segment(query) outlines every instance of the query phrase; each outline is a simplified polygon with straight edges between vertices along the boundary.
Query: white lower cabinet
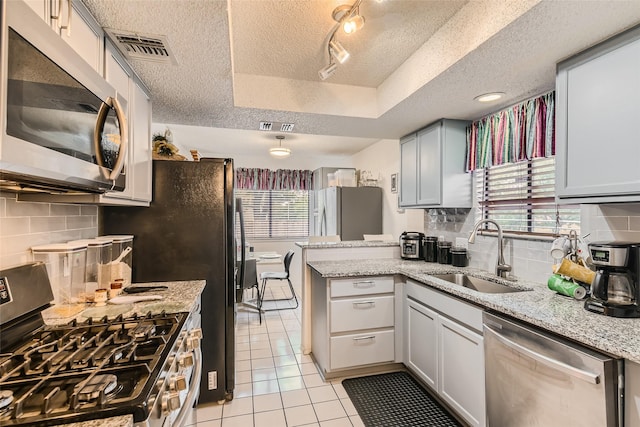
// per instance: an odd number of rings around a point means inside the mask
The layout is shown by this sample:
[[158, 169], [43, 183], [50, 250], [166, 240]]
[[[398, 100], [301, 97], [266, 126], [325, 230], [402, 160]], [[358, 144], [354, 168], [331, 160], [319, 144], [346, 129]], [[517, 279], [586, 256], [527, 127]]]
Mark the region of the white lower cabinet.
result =
[[639, 364], [625, 360], [625, 427], [640, 427], [640, 364]]
[[435, 390], [437, 390], [438, 380], [438, 321], [439, 315], [434, 311], [429, 309], [425, 306], [407, 298], [406, 301], [406, 310], [407, 319], [404, 326], [406, 351], [405, 356], [406, 357], [405, 364], [417, 375], [425, 382]]
[[324, 376], [331, 377], [350, 369], [369, 368], [395, 362], [395, 285], [393, 276], [338, 279], [324, 279], [314, 271], [312, 275], [312, 353]]
[[435, 392], [471, 426], [486, 426], [484, 375], [484, 357], [482, 332], [482, 313], [481, 309], [409, 280], [406, 285], [404, 334], [405, 356], [405, 365]]

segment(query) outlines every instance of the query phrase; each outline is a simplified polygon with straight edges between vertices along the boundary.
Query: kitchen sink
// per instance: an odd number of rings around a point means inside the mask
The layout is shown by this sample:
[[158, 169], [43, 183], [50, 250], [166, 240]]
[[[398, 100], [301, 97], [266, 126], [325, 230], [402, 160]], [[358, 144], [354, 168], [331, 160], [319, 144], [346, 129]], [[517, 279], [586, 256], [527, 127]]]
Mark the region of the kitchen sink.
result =
[[453, 274], [431, 275], [433, 277], [458, 285], [483, 293], [505, 293], [520, 292], [525, 290], [482, 279], [461, 273], [457, 273]]

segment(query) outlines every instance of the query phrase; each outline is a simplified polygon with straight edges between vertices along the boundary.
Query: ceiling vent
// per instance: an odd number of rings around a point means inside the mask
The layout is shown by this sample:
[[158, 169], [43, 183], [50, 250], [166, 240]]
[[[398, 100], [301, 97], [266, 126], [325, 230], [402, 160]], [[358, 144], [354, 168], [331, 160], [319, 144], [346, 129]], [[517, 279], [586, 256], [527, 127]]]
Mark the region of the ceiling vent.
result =
[[294, 124], [290, 123], [282, 123], [280, 129], [281, 132], [292, 132], [294, 127]]
[[163, 35], [149, 34], [141, 34], [127, 31], [105, 28], [105, 30], [122, 54], [127, 58], [132, 59], [173, 64], [177, 66], [177, 62], [169, 46], [167, 37]]
[[264, 131], [271, 131], [288, 132], [292, 132], [294, 127], [294, 123], [287, 123], [273, 122], [261, 121], [259, 124], [259, 130]]

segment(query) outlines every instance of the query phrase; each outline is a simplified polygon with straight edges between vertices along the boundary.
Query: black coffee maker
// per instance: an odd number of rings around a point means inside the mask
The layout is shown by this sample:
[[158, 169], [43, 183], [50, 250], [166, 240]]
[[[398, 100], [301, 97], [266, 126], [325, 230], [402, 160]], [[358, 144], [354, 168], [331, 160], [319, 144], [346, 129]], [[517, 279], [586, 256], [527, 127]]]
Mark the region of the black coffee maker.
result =
[[609, 316], [628, 318], [640, 316], [640, 243], [615, 242], [601, 242], [588, 244], [593, 263], [596, 267], [596, 275], [591, 287], [591, 296], [585, 302], [585, 309]]

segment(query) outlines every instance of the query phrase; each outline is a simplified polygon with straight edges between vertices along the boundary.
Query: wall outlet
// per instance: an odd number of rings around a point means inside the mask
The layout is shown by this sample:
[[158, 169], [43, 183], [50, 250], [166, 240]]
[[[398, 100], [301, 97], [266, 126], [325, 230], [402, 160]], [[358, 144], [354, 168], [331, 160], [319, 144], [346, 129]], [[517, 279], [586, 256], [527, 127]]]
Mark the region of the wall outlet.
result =
[[209, 372], [208, 373], [208, 390], [213, 390], [218, 388], [217, 381], [217, 371], [211, 371]]
[[455, 242], [455, 246], [457, 247], [464, 248], [468, 249], [468, 239], [459, 237], [456, 237]]

